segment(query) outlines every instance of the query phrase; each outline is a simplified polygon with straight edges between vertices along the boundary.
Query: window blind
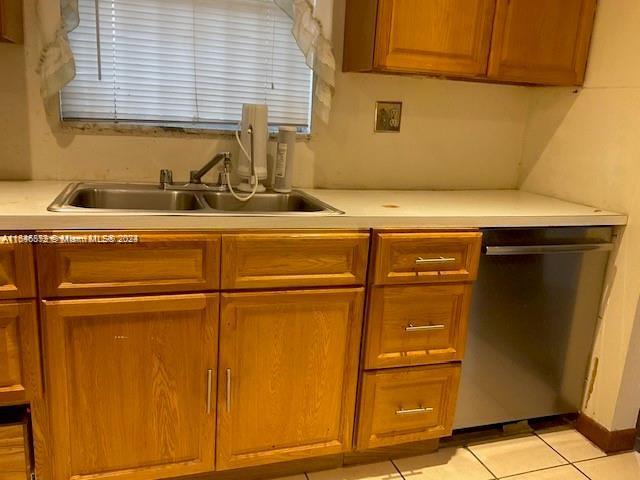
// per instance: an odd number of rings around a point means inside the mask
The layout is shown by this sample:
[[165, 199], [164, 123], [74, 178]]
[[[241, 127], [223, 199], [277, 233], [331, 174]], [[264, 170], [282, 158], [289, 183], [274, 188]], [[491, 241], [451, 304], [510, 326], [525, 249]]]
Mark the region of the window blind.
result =
[[240, 120], [242, 103], [268, 103], [270, 124], [309, 127], [310, 119], [312, 75], [291, 33], [291, 19], [270, 0], [97, 0], [79, 0], [80, 24], [69, 36], [76, 63], [77, 76], [61, 92], [61, 109], [63, 119], [103, 120], [165, 124], [188, 124], [215, 128], [235, 124]]

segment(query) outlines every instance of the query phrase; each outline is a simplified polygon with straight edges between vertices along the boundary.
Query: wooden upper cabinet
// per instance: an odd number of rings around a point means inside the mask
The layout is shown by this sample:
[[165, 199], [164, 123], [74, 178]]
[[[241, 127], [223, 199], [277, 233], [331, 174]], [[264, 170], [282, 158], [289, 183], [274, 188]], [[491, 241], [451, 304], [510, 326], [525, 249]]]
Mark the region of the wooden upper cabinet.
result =
[[41, 380], [40, 355], [36, 308], [33, 301], [26, 301], [14, 302], [8, 301], [0, 302], [0, 404], [12, 404], [23, 403], [32, 399], [41, 393]]
[[417, 73], [514, 83], [561, 85], [577, 85], [583, 82], [597, 0], [346, 0], [343, 71]]
[[351, 449], [364, 292], [361, 287], [327, 290], [223, 293], [221, 311], [219, 378], [218, 393], [217, 470], [254, 466], [323, 455], [338, 454]]
[[23, 10], [22, 0], [0, 0], [0, 42], [22, 43], [23, 39]]
[[374, 65], [376, 69], [468, 75], [478, 75], [486, 73], [491, 37], [491, 28], [494, 12], [495, 0], [433, 0], [426, 2], [422, 0], [380, 0], [379, 6]]
[[31, 245], [25, 244], [6, 244], [0, 244], [0, 299], [21, 298], [35, 297], [35, 280], [32, 249]]
[[[347, 13], [345, 37], [344, 71], [388, 71], [460, 75], [473, 76], [486, 74], [495, 4], [494, 0], [387, 0], [356, 0], [347, 2]], [[376, 25], [367, 25], [373, 21]]]
[[555, 85], [578, 85], [583, 83], [597, 0], [498, 0], [489, 68], [489, 77], [497, 80]]
[[93, 234], [97, 239], [111, 236], [117, 239], [131, 238], [137, 241], [129, 242], [38, 244], [37, 251], [40, 292], [43, 297], [89, 296], [165, 292], [209, 291], [217, 289], [219, 285], [220, 235], [199, 233], [150, 233], [104, 232], [58, 232], [59, 235], [68, 235], [83, 238]]
[[215, 398], [219, 294], [186, 294], [158, 296], [44, 301], [43, 318], [46, 382], [50, 416], [51, 445], [53, 472], [50, 478], [58, 480], [155, 479], [214, 471]]

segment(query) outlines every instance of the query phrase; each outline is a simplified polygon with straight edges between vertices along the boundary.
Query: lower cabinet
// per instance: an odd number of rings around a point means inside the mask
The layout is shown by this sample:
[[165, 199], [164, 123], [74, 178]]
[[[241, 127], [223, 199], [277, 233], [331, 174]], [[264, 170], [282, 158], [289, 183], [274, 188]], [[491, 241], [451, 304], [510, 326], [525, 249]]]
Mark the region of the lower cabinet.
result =
[[26, 301], [0, 301], [0, 405], [23, 403], [34, 398], [41, 393], [39, 341], [35, 301], [30, 300]]
[[459, 362], [441, 365], [384, 370], [363, 373], [360, 404], [357, 446], [360, 450], [438, 438], [449, 435], [452, 430], [461, 368]]
[[175, 295], [50, 301], [43, 301], [43, 321], [46, 377], [53, 472], [54, 480], [107, 479], [154, 479], [212, 471], [214, 467], [215, 398], [218, 312], [219, 294], [184, 294]]
[[344, 452], [351, 449], [364, 292], [362, 288], [240, 293], [222, 293], [218, 393], [217, 470], [223, 470]]

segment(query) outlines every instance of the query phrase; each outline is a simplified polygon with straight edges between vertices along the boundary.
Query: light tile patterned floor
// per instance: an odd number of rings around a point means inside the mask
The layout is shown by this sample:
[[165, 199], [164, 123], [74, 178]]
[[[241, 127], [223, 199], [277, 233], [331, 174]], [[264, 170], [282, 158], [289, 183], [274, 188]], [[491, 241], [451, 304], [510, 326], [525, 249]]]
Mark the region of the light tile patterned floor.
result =
[[630, 452], [608, 456], [576, 431], [565, 427], [537, 431], [531, 434], [478, 443], [471, 443], [468, 447], [446, 448], [431, 454], [385, 462], [311, 473], [287, 478], [286, 480], [493, 480], [497, 479], [520, 480], [640, 480], [640, 453]]

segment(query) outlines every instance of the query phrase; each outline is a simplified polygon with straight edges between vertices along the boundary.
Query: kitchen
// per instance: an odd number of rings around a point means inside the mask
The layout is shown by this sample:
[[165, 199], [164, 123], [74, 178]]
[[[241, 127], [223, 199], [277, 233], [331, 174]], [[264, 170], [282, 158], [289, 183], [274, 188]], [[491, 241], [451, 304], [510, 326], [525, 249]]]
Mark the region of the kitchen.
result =
[[[104, 120], [76, 109], [98, 101], [78, 102], [112, 75], [114, 12], [122, 5], [127, 27], [147, 32], [150, 13], [176, 27], [172, 35], [144, 37], [167, 49], [167, 95], [175, 95], [172, 46], [211, 31], [234, 44], [247, 26], [206, 13], [208, 8], [235, 8], [230, 1], [100, 1], [100, 27], [96, 29], [95, 1], [80, 1], [80, 24], [69, 32], [79, 80], [42, 98], [46, 77], [38, 67], [47, 35], [54, 39], [61, 6], [75, 3], [52, 1], [22, 4], [20, 35], [0, 45], [0, 233], [8, 237], [0, 291], [4, 324], [0, 402], [11, 436], [1, 445], [21, 445], [23, 470], [6, 478], [89, 478], [167, 478], [196, 474], [206, 478], [274, 478], [292, 475], [294, 479], [475, 478], [640, 478], [638, 454], [632, 452], [640, 403], [637, 231], [634, 220], [638, 205], [637, 171], [640, 70], [637, 66], [639, 5], [631, 0], [569, 1], [563, 8], [548, 0], [532, 11], [530, 1], [318, 1], [315, 9], [335, 57], [335, 80], [330, 97], [313, 94], [309, 75], [290, 75], [315, 98], [269, 104], [271, 131], [267, 169], [273, 173], [278, 140], [275, 114], [299, 128], [289, 172], [298, 212], [237, 212], [244, 207], [228, 200], [235, 212], [211, 212], [230, 193], [199, 190], [238, 181], [238, 165], [258, 143], [245, 140], [245, 157], [234, 134], [245, 102], [226, 90], [201, 109], [223, 119], [207, 125], [177, 119], [173, 101], [157, 109], [171, 121], [131, 120], [151, 107], [123, 100], [125, 116]], [[199, 209], [170, 212], [93, 208], [104, 196], [85, 192], [144, 181], [156, 193], [161, 170], [172, 170], [167, 193], [192, 195]], [[263, 13], [251, 28], [274, 29], [298, 72], [307, 69], [280, 5], [264, 0], [236, 2]], [[404, 68], [406, 48], [383, 58], [384, 32], [395, 21], [394, 41], [473, 49], [473, 62], [417, 53]], [[527, 78], [495, 67], [497, 26], [512, 20], [514, 56], [530, 48]], [[83, 238], [95, 234], [139, 241], [128, 245], [50, 243], [57, 235]], [[231, 152], [230, 176], [224, 178], [224, 158], [194, 188], [189, 176], [221, 152]], [[401, 400], [393, 395], [435, 395], [434, 382], [445, 388], [436, 416], [420, 398]], [[376, 108], [401, 108], [390, 131], [376, 131]], [[539, 371], [528, 369], [552, 394], [512, 373], [534, 359]], [[489, 255], [507, 247], [543, 249], [520, 256]], [[497, 265], [514, 274], [502, 285], [486, 269]], [[543, 61], [562, 71], [554, 78], [534, 76]], [[521, 31], [545, 32], [548, 42], [525, 43]], [[468, 388], [472, 370], [494, 396]], [[513, 337], [548, 348], [503, 348]], [[271, 72], [280, 64], [271, 60], [280, 50], [272, 40], [266, 57]], [[487, 372], [487, 348], [505, 356]], [[493, 318], [498, 329], [485, 338], [477, 329]], [[468, 33], [461, 41], [446, 37], [449, 27]], [[247, 161], [249, 188], [260, 174]], [[185, 15], [162, 15], [164, 2]], [[414, 375], [417, 388], [397, 386]], [[243, 82], [229, 81], [252, 99]], [[410, 30], [412, 18], [429, 28]], [[209, 82], [207, 64], [196, 76]], [[551, 403], [530, 402], [533, 392]], [[488, 315], [499, 304], [512, 309]], [[571, 246], [582, 253], [553, 252]], [[3, 0], [3, 21], [12, 6]], [[440, 31], [443, 39], [420, 33]], [[507, 227], [516, 237], [500, 237]], [[99, 30], [101, 57], [95, 54]], [[220, 98], [233, 107], [219, 109]]]

